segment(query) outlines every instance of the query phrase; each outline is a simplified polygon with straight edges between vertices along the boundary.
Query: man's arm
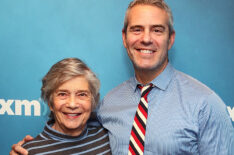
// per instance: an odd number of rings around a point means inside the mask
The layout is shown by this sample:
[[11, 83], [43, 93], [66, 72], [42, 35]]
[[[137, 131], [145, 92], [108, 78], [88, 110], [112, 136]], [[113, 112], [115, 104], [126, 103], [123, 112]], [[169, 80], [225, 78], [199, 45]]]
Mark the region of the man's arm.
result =
[[199, 118], [199, 129], [198, 142], [200, 155], [204, 155], [211, 154], [216, 155], [220, 154], [225, 155], [230, 155], [234, 154], [234, 128], [233, 128], [231, 120], [228, 114], [226, 106], [220, 98], [214, 93], [209, 96], [204, 104], [200, 107]]
[[33, 140], [33, 139], [34, 138], [29, 135], [27, 135], [24, 139], [20, 141], [16, 144], [13, 144], [12, 146], [12, 150], [10, 151], [10, 155], [20, 155], [18, 154], [27, 155], [28, 153], [28, 151], [21, 146], [26, 142]]

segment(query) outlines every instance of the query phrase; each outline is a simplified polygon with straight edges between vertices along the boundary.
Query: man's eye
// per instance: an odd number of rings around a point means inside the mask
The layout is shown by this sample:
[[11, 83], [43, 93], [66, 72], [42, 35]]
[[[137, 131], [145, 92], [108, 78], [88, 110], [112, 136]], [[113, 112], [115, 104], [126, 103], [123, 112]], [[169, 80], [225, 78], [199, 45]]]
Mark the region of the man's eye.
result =
[[158, 33], [162, 33], [164, 31], [161, 29], [155, 29], [154, 32]]
[[134, 31], [132, 32], [139, 33], [141, 32], [141, 29], [139, 28], [137, 28], [132, 30]]
[[136, 28], [132, 30], [136, 32], [138, 32], [142, 30], [140, 28]]
[[153, 31], [158, 32], [162, 32], [162, 30], [156, 29]]
[[140, 33], [142, 30], [142, 28], [138, 27], [134, 27], [130, 29], [130, 32], [136, 33]]
[[153, 31], [153, 32], [161, 34], [162, 33], [165, 31], [165, 28], [161, 27], [156, 27], [158, 28], [154, 28]]

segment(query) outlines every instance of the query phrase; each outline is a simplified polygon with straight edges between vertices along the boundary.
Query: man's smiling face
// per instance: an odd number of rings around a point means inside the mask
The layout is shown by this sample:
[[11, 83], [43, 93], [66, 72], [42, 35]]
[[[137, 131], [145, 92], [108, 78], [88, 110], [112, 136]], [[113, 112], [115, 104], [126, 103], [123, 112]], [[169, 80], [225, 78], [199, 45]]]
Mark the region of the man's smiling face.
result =
[[169, 19], [167, 13], [163, 10], [157, 7], [149, 5], [137, 5], [129, 10], [127, 18], [128, 20], [128, 24], [126, 34], [123, 30], [122, 36], [124, 45], [127, 50], [128, 54], [130, 58], [133, 63], [135, 70], [150, 70], [160, 72], [162, 71], [168, 62], [168, 50], [173, 46], [175, 34], [173, 33], [169, 37], [169, 29], [168, 25]]

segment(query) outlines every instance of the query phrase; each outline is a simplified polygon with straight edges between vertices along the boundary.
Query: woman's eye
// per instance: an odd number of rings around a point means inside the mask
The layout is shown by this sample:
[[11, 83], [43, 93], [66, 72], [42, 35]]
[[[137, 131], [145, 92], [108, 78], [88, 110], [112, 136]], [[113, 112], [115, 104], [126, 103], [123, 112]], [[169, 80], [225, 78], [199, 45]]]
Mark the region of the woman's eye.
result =
[[78, 96], [87, 96], [87, 93], [79, 93]]
[[77, 97], [81, 100], [89, 100], [90, 98], [90, 93], [88, 92], [79, 92], [78, 94], [77, 92]]
[[69, 95], [69, 93], [63, 92], [57, 92], [55, 96], [57, 99], [62, 99], [62, 100], [67, 98]]
[[58, 96], [67, 96], [67, 94], [65, 93], [59, 93]]

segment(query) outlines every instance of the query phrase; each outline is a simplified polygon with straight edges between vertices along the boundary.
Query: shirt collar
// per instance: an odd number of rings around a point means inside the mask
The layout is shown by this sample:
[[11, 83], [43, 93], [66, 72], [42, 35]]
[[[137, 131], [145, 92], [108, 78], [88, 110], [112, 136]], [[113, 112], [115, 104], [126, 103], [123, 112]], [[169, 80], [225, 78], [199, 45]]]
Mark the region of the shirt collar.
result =
[[88, 128], [86, 124], [84, 131], [83, 130], [81, 134], [77, 136], [73, 136], [67, 135], [56, 130], [52, 128], [52, 127], [55, 122], [55, 120], [54, 119], [50, 119], [46, 124], [44, 128], [44, 133], [45, 131], [48, 135], [49, 134], [50, 137], [53, 137], [53, 139], [58, 140], [70, 141], [74, 141], [82, 139], [87, 136], [88, 132]]
[[[162, 90], [166, 90], [173, 76], [174, 70], [173, 66], [169, 63], [168, 63], [166, 67], [154, 80], [149, 83], [151, 83], [158, 88]], [[137, 81], [136, 77], [134, 77], [132, 81], [133, 86], [132, 84], [134, 90], [136, 90], [138, 84], [142, 84], [141, 83]]]

